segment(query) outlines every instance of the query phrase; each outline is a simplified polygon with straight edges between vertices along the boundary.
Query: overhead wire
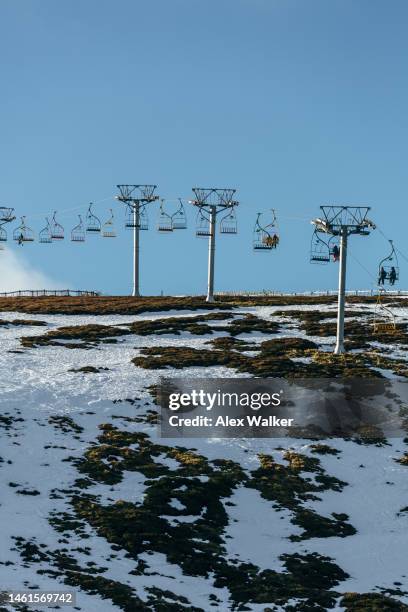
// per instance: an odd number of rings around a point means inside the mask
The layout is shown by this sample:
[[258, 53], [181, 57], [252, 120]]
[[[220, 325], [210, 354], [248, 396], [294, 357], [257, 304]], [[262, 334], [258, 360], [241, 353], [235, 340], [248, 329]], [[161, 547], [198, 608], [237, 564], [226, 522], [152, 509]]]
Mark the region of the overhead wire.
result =
[[[58, 214], [59, 218], [64, 217], [71, 213], [75, 212], [84, 208], [89, 203], [84, 203], [73, 207], [58, 210]], [[279, 215], [279, 218], [284, 220], [293, 221], [310, 222], [309, 218], [298, 216], [291, 216]], [[38, 213], [29, 215], [29, 219], [38, 219], [50, 214], [50, 210], [46, 210]], [[115, 195], [111, 195], [95, 201], [92, 203], [95, 207], [107, 201], [115, 198]], [[163, 199], [168, 202], [177, 202], [181, 200], [189, 201], [190, 197], [171, 197]], [[408, 263], [408, 256], [399, 248], [395, 246], [395, 251]], [[386, 241], [389, 242], [391, 241], [377, 224], [376, 228]], [[364, 266], [353, 256], [358, 264], [368, 272], [372, 276]]]
[[373, 279], [375, 285], [377, 285], [378, 284], [377, 279], [377, 277], [373, 275], [373, 273], [356, 257], [353, 253], [349, 252], [349, 254], [354, 261]]
[[[58, 210], [58, 218], [63, 217], [70, 213], [75, 212], [89, 206], [89, 202], [87, 202], [76, 206]], [[98, 200], [92, 201], [93, 206], [96, 207], [105, 202], [115, 199], [115, 195], [111, 195], [109, 196]], [[46, 215], [50, 214], [50, 210], [41, 212], [31, 215], [29, 215], [30, 219], [35, 219], [42, 218]], [[189, 198], [183, 198], [175, 197], [173, 198], [164, 198], [165, 201], [170, 202], [179, 202], [179, 200], [186, 200]]]
[[[406, 256], [404, 252], [403, 252], [397, 247], [396, 247], [394, 243], [395, 252], [396, 251], [401, 255], [404, 260], [408, 262], [408, 256]], [[379, 232], [384, 238], [388, 242], [390, 242], [390, 240], [381, 229], [380, 227], [376, 226], [376, 228]]]
[[[57, 211], [59, 218], [64, 216], [69, 213], [84, 209], [87, 206], [89, 206], [89, 202], [71, 208], [61, 209]], [[33, 215], [29, 215], [30, 219], [42, 218], [46, 215], [50, 215], [50, 210], [39, 213]], [[100, 204], [109, 200], [113, 200], [114, 196], [110, 196], [93, 202], [94, 207]]]

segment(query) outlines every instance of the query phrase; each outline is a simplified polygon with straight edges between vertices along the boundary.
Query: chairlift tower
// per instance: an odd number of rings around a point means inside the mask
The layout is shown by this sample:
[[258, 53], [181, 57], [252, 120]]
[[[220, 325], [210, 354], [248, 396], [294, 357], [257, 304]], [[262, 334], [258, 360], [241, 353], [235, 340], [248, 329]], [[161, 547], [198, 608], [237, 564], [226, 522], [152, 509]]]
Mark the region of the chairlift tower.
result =
[[126, 226], [133, 229], [133, 285], [132, 296], [136, 297], [140, 296], [140, 277], [139, 272], [140, 250], [140, 238], [139, 233], [141, 229], [147, 229], [146, 218], [146, 209], [147, 205], [159, 199], [154, 193], [157, 185], [133, 185], [121, 184], [117, 186], [120, 193], [116, 197], [117, 200], [124, 203], [131, 214], [130, 220], [126, 222]]
[[336, 344], [334, 354], [342, 354], [345, 352], [344, 345], [344, 326], [345, 304], [346, 276], [347, 260], [348, 238], [351, 235], [367, 236], [375, 226], [367, 217], [370, 207], [362, 206], [344, 206], [326, 205], [320, 207], [323, 216], [312, 221], [312, 223], [315, 227], [315, 231], [339, 237], [340, 241], [338, 305], [337, 328]]
[[192, 190], [196, 197], [189, 202], [198, 208], [198, 219], [196, 235], [209, 238], [208, 264], [208, 281], [206, 302], [214, 302], [214, 277], [215, 255], [216, 221], [217, 214], [223, 214], [220, 225], [220, 232], [224, 234], [236, 234], [237, 230], [235, 208], [239, 202], [233, 199], [237, 190], [229, 188], [202, 188], [194, 187]]

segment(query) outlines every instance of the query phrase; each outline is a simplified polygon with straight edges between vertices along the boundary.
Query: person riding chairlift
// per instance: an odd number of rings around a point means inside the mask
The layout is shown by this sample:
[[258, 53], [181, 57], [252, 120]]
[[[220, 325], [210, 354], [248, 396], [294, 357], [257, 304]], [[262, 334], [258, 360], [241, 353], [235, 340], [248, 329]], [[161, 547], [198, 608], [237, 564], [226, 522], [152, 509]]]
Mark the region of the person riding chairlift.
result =
[[336, 245], [335, 244], [332, 250], [333, 261], [335, 262], [339, 261], [340, 255], [340, 250], [338, 246]]
[[394, 285], [397, 279], [397, 275], [395, 267], [391, 267], [391, 269], [389, 275], [389, 279], [390, 285]]
[[[387, 278], [387, 273], [383, 266], [381, 268], [379, 273], [378, 284], [380, 285], [384, 285]], [[390, 276], [390, 281], [391, 279], [391, 274]], [[393, 284], [395, 284], [394, 283], [390, 283]], [[395, 268], [394, 271], [395, 273]], [[395, 282], [395, 278], [394, 281]]]
[[272, 248], [276, 248], [279, 242], [279, 238], [277, 234], [275, 234], [271, 236], [269, 235], [267, 236], [262, 239], [263, 244], [264, 244], [268, 247]]

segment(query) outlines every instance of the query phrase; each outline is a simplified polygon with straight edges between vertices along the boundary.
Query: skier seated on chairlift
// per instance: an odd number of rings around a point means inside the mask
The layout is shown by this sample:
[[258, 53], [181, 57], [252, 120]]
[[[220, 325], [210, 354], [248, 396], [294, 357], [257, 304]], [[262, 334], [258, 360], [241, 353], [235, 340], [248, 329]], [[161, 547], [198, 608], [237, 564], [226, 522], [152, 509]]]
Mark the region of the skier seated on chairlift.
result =
[[[382, 268], [381, 266], [379, 274], [378, 283], [380, 285], [384, 285], [385, 281], [387, 278], [387, 273], [383, 266]], [[395, 283], [395, 278], [394, 281]]]
[[20, 233], [19, 237], [18, 235], [18, 244], [22, 246], [23, 246], [24, 242], [24, 237], [23, 233]]
[[270, 236], [268, 233], [268, 235], [263, 237], [262, 240], [262, 244], [263, 244], [271, 249], [276, 248], [276, 236]]
[[335, 244], [332, 250], [333, 261], [335, 262], [339, 261], [340, 255], [340, 250], [338, 246], [336, 245]]
[[397, 275], [395, 267], [391, 267], [391, 269], [389, 275], [389, 279], [390, 285], [394, 285], [397, 279]]
[[277, 245], [279, 241], [279, 237], [275, 234], [273, 235], [268, 235], [263, 238], [262, 242], [268, 247], [272, 248], [276, 248]]

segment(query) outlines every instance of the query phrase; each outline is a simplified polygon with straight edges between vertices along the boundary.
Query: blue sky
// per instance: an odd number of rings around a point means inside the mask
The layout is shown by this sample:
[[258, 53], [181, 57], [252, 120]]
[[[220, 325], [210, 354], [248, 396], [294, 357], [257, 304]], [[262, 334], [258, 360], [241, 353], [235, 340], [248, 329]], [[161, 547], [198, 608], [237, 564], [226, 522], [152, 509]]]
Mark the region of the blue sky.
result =
[[[96, 289], [109, 293], [128, 293], [131, 285], [131, 235], [123, 230], [123, 211], [113, 199], [116, 183], [157, 183], [159, 194], [165, 198], [190, 197], [192, 185], [230, 186], [237, 188], [239, 236], [219, 238], [217, 246], [216, 288], [299, 290], [336, 288], [337, 266], [312, 266], [307, 259], [312, 231], [308, 221], [318, 214], [318, 206], [327, 202], [372, 205], [372, 217], [402, 250], [406, 249], [408, 116], [407, 61], [408, 40], [406, 34], [408, 3], [400, 0], [217, 0], [2, 0], [0, 4], [1, 101], [0, 204], [13, 206], [38, 231], [44, 224], [42, 218], [52, 210], [66, 211], [102, 199], [96, 210], [104, 218], [112, 205], [121, 231], [117, 240], [89, 239], [86, 244], [25, 245], [19, 252], [36, 269], [71, 287]], [[157, 209], [151, 214], [152, 230], [142, 234], [142, 289], [145, 294], [203, 292], [206, 284], [207, 244], [194, 236], [195, 213], [189, 210], [189, 230], [165, 237], [153, 229]], [[353, 238], [350, 245], [349, 287], [371, 287], [377, 264], [388, 250], [384, 238], [377, 233], [368, 238]], [[259, 255], [252, 252], [251, 241], [256, 212], [274, 207], [278, 212], [282, 242], [277, 252]], [[59, 218], [68, 231], [76, 223], [76, 211], [62, 212]], [[401, 287], [408, 287], [402, 260]]]

